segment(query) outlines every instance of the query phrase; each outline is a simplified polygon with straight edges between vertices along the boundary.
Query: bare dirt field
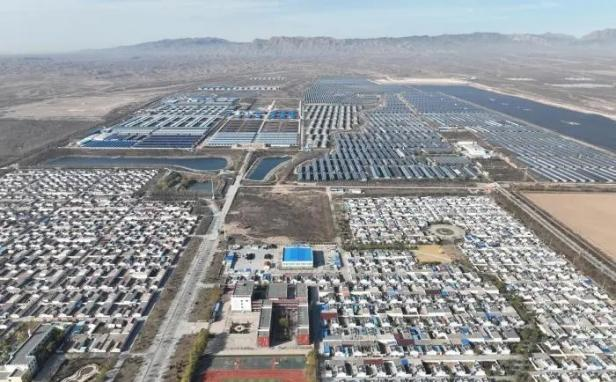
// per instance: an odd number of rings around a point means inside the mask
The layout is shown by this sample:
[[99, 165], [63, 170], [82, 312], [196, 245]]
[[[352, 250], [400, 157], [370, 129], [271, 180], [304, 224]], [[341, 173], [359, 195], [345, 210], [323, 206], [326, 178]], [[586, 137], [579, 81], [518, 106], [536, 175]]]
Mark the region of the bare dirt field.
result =
[[423, 84], [432, 85], [467, 85], [469, 82], [463, 79], [451, 78], [425, 77], [417, 78], [412, 77], [398, 78], [393, 78], [387, 75], [386, 78], [382, 78], [374, 80], [375, 83], [385, 85], [397, 84], [414, 85], [425, 85]]
[[248, 239], [258, 239], [270, 242], [275, 241], [279, 243], [298, 241], [313, 242], [328, 242], [334, 239], [334, 227], [328, 199], [324, 189], [291, 189], [256, 187], [245, 187], [240, 189], [237, 198], [228, 215], [228, 220], [225, 229], [227, 235]]
[[47, 145], [57, 140], [58, 137], [67, 136], [77, 131], [84, 130], [92, 126], [92, 122], [85, 120], [58, 120], [48, 121], [20, 119], [0, 119], [0, 163], [16, 159], [36, 148]]
[[[72, 102], [65, 98], [56, 98], [52, 100], [14, 105], [10, 111], [0, 108], [0, 165], [10, 162], [33, 153], [42, 153], [47, 149], [59, 146], [67, 139], [77, 137], [89, 128], [102, 125], [113, 124], [137, 108], [144, 105], [159, 93], [150, 93], [139, 94], [135, 93], [126, 94], [121, 100], [113, 100], [111, 96], [104, 100], [103, 104], [92, 104], [93, 100], [88, 97], [76, 97]], [[71, 104], [71, 102], [81, 103], [83, 109], [77, 108], [77, 104]]]
[[83, 95], [60, 98], [53, 98], [43, 101], [39, 101], [11, 106], [2, 111], [3, 117], [17, 119], [34, 119], [38, 120], [71, 119], [76, 118], [80, 120], [89, 120], [99, 122], [109, 113], [118, 108], [133, 104], [141, 103], [170, 92], [172, 90], [165, 88], [155, 88], [151, 89], [146, 89], [95, 95]]
[[192, 348], [193, 343], [196, 338], [196, 334], [191, 334], [182, 336], [178, 343], [174, 353], [170, 358], [169, 368], [163, 377], [163, 382], [178, 382], [183, 380], [182, 377], [186, 367], [188, 366], [189, 360], [189, 354]]
[[413, 251], [417, 257], [417, 260], [421, 263], [439, 263], [446, 264], [450, 263], [456, 259], [457, 253], [455, 246], [451, 245], [443, 245], [431, 244], [429, 245], [419, 245], [417, 249]]
[[614, 235], [614, 222], [616, 222], [616, 193], [574, 193], [568, 192], [562, 193], [538, 193], [530, 192], [523, 194], [530, 200], [572, 230], [597, 247], [610, 257], [616, 259], [616, 239]]
[[126, 382], [135, 381], [136, 377], [143, 362], [143, 357], [132, 356], [127, 358], [120, 369], [116, 376], [115, 381], [120, 382]]
[[213, 308], [217, 301], [221, 298], [222, 292], [219, 288], [200, 288], [198, 291], [198, 298], [194, 300], [193, 306], [188, 318], [188, 321], [191, 322], [208, 321], [211, 317]]

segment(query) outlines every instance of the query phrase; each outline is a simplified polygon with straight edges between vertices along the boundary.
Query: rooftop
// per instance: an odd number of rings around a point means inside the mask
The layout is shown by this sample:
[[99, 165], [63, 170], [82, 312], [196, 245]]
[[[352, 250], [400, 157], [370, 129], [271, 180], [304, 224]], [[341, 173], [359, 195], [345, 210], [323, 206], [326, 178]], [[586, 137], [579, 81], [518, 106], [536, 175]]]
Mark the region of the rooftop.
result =
[[294, 261], [313, 262], [313, 250], [308, 246], [286, 246], [283, 251], [283, 261]]
[[305, 306], [300, 306], [298, 312], [298, 326], [301, 328], [309, 328], [310, 317], [309, 314], [309, 309], [307, 305], [303, 305]]
[[254, 282], [250, 281], [247, 281], [236, 284], [233, 294], [233, 296], [242, 297], [251, 297], [254, 289]]
[[267, 293], [267, 298], [280, 298], [284, 299], [288, 298], [288, 283], [277, 282], [275, 283], [271, 283], [269, 286]]
[[260, 331], [266, 330], [269, 331], [271, 326], [272, 310], [272, 306], [271, 302], [267, 301], [265, 301], [260, 313], [260, 315], [258, 329]]
[[54, 329], [52, 325], [39, 325], [36, 329], [32, 334], [26, 341], [17, 351], [12, 358], [9, 363], [15, 365], [28, 365], [29, 363], [27, 357], [34, 355], [32, 354], [42, 341], [44, 341], [50, 331]]

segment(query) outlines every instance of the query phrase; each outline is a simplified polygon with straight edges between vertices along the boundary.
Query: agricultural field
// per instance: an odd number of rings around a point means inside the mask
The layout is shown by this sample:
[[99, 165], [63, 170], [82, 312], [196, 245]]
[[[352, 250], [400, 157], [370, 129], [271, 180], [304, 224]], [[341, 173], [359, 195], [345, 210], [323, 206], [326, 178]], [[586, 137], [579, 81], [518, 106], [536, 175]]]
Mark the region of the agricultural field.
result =
[[573, 193], [569, 192], [557, 193], [525, 193], [526, 197], [566, 226], [580, 235], [589, 242], [597, 247], [612, 258], [616, 259], [616, 244], [613, 239], [614, 229], [614, 223], [616, 219], [616, 193]]

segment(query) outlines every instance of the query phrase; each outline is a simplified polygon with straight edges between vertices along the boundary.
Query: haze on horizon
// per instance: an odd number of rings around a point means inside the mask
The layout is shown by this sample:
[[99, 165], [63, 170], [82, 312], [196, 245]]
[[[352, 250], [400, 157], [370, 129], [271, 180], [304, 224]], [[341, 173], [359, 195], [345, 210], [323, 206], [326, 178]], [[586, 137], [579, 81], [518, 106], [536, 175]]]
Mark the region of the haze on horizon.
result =
[[309, 1], [289, 0], [59, 0], [6, 0], [0, 10], [0, 53], [46, 53], [110, 47], [170, 38], [199, 37], [218, 37], [236, 41], [248, 41], [275, 36], [329, 36], [339, 38], [395, 37], [401, 36], [449, 34], [480, 32], [521, 33], [565, 33], [579, 36], [594, 30], [616, 26], [616, 3], [609, 0], [443, 0], [438, 2], [427, 0], [410, 1], [396, 0], [371, 1], [367, 0], [344, 0], [338, 1], [316, 0]]

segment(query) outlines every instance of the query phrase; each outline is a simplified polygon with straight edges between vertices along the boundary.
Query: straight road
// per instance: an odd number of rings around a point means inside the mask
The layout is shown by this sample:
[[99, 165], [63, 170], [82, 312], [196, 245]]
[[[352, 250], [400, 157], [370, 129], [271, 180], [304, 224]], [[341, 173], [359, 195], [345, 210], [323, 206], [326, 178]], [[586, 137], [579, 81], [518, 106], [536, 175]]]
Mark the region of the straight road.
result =
[[188, 316], [198, 294], [198, 286], [207, 274], [212, 257], [218, 246], [220, 239], [220, 233], [224, 225], [226, 216], [232, 205], [251, 158], [251, 151], [246, 156], [233, 184], [229, 187], [223, 208], [219, 210], [214, 202], [209, 203], [213, 213], [213, 219], [206, 235], [202, 236], [202, 242], [188, 272], [185, 276], [183, 282], [170, 307], [161, 325], [153, 343], [144, 358], [144, 363], [136, 380], [143, 382], [155, 382], [162, 381], [165, 373], [168, 369], [169, 361], [181, 337], [187, 333], [182, 329], [190, 326], [184, 325], [187, 321]]

